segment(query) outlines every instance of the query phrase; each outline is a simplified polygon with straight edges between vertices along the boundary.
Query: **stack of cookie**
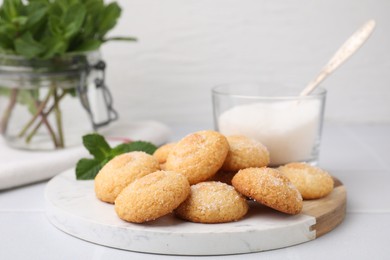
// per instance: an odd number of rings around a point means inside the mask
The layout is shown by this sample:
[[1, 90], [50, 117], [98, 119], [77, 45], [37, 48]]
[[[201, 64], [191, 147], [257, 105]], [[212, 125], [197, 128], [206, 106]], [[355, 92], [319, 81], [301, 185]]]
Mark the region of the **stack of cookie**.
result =
[[330, 193], [333, 188], [333, 179], [328, 173], [318, 168], [302, 163], [291, 163], [276, 169], [267, 167], [270, 161], [270, 156], [266, 147], [258, 142], [243, 136], [224, 136], [214, 130], [192, 133], [176, 143], [169, 143], [159, 148], [152, 156], [142, 152], [133, 152], [121, 155], [116, 157], [106, 164], [95, 178], [95, 192], [97, 197], [104, 202], [114, 203], [116, 212], [120, 218], [126, 221], [137, 223], [141, 223], [153, 220], [172, 212], [178, 217], [189, 221], [203, 223], [219, 223], [236, 221], [244, 217], [249, 209], [247, 199], [251, 199], [281, 212], [289, 214], [297, 214], [301, 212], [303, 205], [303, 199], [315, 199], [323, 197]]

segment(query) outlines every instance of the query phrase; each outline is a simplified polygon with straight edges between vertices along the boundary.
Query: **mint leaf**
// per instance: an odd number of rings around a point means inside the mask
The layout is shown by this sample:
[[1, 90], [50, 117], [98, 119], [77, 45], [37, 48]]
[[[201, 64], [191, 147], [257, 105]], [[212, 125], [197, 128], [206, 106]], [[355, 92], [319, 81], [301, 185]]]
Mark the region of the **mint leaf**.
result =
[[58, 36], [55, 36], [48, 38], [43, 41], [46, 47], [46, 50], [42, 57], [43, 58], [47, 58], [55, 56], [57, 54], [59, 54], [60, 55], [65, 53], [68, 46], [66, 41], [62, 39], [63, 38]]
[[75, 53], [99, 49], [101, 45], [109, 41], [115, 40], [128, 41], [135, 41], [135, 37], [115, 37], [105, 38], [106, 34], [116, 25], [121, 13], [121, 8], [115, 1], [106, 4], [104, 0], [85, 0], [81, 1], [75, 0], [4, 0], [0, 7], [0, 53], [8, 53], [23, 56], [29, 59], [33, 59], [37, 58], [48, 59], [70, 53]]
[[119, 7], [117, 3], [114, 2], [109, 4], [105, 7], [101, 13], [100, 22], [98, 26], [99, 33], [102, 37], [103, 36], [116, 25], [117, 21], [117, 20], [120, 16], [121, 12], [121, 8]]
[[50, 31], [50, 33], [54, 36], [62, 36], [63, 34], [64, 29], [62, 23], [61, 24], [61, 20], [58, 16], [50, 15], [48, 21], [48, 27]]
[[26, 25], [27, 25], [27, 28], [30, 28], [34, 26], [43, 20], [47, 14], [47, 8], [45, 4], [37, 2], [31, 2], [29, 8], [27, 9], [29, 13], [28, 12], [28, 17]]
[[39, 89], [20, 89], [18, 92], [17, 99], [18, 103], [27, 106], [29, 112], [34, 115], [35, 114], [37, 113], [37, 108], [38, 104], [36, 103], [38, 99], [39, 95]]
[[79, 45], [74, 51], [75, 52], [81, 52], [95, 50], [99, 48], [102, 43], [101, 41], [94, 39], [88, 39]]
[[28, 18], [25, 27], [25, 29], [32, 33], [36, 39], [42, 39], [42, 37], [45, 33], [45, 28], [47, 25], [47, 13], [48, 9], [46, 5], [42, 3], [36, 2], [31, 2], [29, 7], [27, 16]]
[[63, 10], [63, 9], [59, 3], [59, 1], [54, 1], [48, 6], [49, 10], [48, 8], [48, 13], [50, 16], [54, 16], [61, 17], [64, 11]]
[[76, 179], [79, 180], [85, 180], [94, 179], [96, 175], [100, 170], [108, 161], [109, 160], [106, 160], [100, 161], [96, 159], [84, 159], [86, 158], [79, 160], [76, 166]]
[[135, 151], [142, 151], [152, 155], [157, 148], [154, 144], [148, 142], [140, 141], [136, 141], [134, 142], [121, 144], [117, 146], [112, 149], [112, 153], [115, 155], [118, 155], [124, 153]]
[[86, 148], [94, 158], [92, 159], [83, 158], [79, 160], [76, 166], [76, 180], [87, 180], [94, 179], [103, 166], [113, 158], [118, 155], [129, 152], [136, 151], [142, 151], [152, 155], [157, 148], [154, 144], [147, 142], [142, 141], [138, 141], [130, 143], [121, 144], [112, 149], [106, 141], [103, 136], [96, 133], [83, 136], [83, 143]]
[[23, 5], [21, 0], [15, 0], [13, 1], [5, 0], [2, 7], [2, 13], [3, 19], [8, 21], [12, 21], [13, 18], [17, 17], [19, 12], [23, 9]]
[[77, 4], [72, 5], [67, 11], [64, 17], [64, 24], [66, 24], [65, 33], [65, 38], [69, 38], [72, 37], [77, 34], [80, 30], [86, 15], [86, 11], [85, 7], [81, 4], [77, 3]]
[[23, 16], [20, 16], [16, 17], [12, 19], [12, 23], [13, 23], [18, 26], [21, 27], [23, 27], [26, 23], [28, 19], [27, 17]]
[[94, 133], [95, 134], [90, 134], [83, 136], [83, 143], [85, 147], [90, 153], [94, 157], [99, 160], [103, 160], [111, 155], [111, 148], [104, 138], [104, 137], [98, 134]]
[[32, 58], [37, 56], [44, 52], [45, 48], [42, 44], [34, 40], [30, 32], [27, 32], [15, 40], [15, 48], [17, 52], [28, 58]]

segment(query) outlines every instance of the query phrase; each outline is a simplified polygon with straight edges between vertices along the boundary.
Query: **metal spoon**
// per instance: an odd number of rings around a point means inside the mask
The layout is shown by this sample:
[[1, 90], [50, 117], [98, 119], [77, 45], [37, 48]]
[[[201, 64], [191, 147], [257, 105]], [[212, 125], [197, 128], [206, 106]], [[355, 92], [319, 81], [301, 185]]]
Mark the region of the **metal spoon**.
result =
[[363, 45], [363, 44], [368, 38], [371, 34], [375, 26], [375, 20], [369, 20], [360, 28], [342, 45], [328, 62], [322, 69], [318, 75], [306, 86], [300, 94], [300, 96], [305, 96], [309, 94], [330, 74], [335, 70]]

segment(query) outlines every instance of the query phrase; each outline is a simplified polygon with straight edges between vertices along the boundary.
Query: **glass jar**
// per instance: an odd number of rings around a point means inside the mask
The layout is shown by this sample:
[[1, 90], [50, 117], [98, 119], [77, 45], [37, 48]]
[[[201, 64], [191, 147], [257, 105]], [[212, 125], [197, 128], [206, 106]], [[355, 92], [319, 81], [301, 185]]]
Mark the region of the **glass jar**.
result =
[[[100, 58], [100, 53], [96, 51], [77, 55], [66, 55], [47, 60], [37, 59], [29, 60], [20, 56], [0, 54], [0, 130], [7, 144], [12, 147], [33, 150], [42, 150], [59, 149], [81, 144], [83, 135], [111, 122], [117, 118], [117, 113], [113, 110], [111, 96], [104, 82], [104, 74], [105, 64]], [[103, 106], [104, 115], [97, 114]]]

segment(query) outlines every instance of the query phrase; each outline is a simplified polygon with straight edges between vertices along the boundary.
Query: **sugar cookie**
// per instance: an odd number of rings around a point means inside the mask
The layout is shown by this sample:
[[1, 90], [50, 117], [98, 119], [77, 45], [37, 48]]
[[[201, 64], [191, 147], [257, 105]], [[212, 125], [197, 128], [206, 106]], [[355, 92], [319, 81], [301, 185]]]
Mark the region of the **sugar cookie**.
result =
[[141, 223], [157, 219], [171, 212], [176, 208], [187, 198], [190, 193], [190, 186], [186, 177], [179, 173], [166, 171], [157, 171], [134, 181], [121, 192], [115, 201], [115, 210], [118, 216], [123, 220], [136, 223]]
[[152, 156], [143, 152], [130, 152], [128, 153], [122, 154], [115, 157], [107, 163], [104, 166], [99, 172], [95, 178], [94, 185], [96, 195], [100, 200], [111, 203], [114, 203], [116, 197], [127, 185], [136, 179], [160, 169], [158, 161]]
[[287, 177], [275, 169], [264, 167], [260, 168], [249, 168], [241, 170], [233, 177], [232, 182], [233, 186], [242, 194], [255, 200], [260, 203], [279, 211], [289, 214], [298, 214], [302, 210], [303, 204], [301, 195], [296, 187], [289, 181]]
[[176, 144], [177, 143], [168, 143], [161, 146], [154, 152], [153, 156], [157, 159], [160, 164], [164, 164], [165, 163], [169, 153], [173, 148]]
[[186, 176], [191, 184], [195, 184], [206, 180], [215, 174], [220, 168], [225, 160], [229, 147], [227, 140], [223, 135], [215, 131], [207, 130], [209, 131], [201, 131], [188, 135], [178, 142], [169, 154], [165, 166], [166, 170], [169, 170], [179, 172]]
[[334, 183], [333, 179], [329, 174], [329, 173], [317, 167], [315, 167], [305, 163], [290, 163], [285, 165], [278, 168], [278, 170], [282, 172], [298, 189], [302, 195], [303, 199], [316, 199], [321, 198], [329, 194], [333, 189]]
[[254, 167], [260, 167], [267, 166], [270, 161], [270, 156], [268, 151], [266, 147], [261, 143], [253, 139], [244, 136], [236, 135], [231, 136], [226, 136], [230, 147], [228, 154], [222, 167], [223, 170], [228, 171], [236, 171], [247, 168]]
[[220, 223], [236, 221], [242, 218], [248, 212], [248, 205], [245, 198], [231, 186], [220, 182], [202, 182], [191, 186], [191, 191], [190, 195], [175, 211], [176, 215], [183, 219], [194, 222], [205, 223]]

